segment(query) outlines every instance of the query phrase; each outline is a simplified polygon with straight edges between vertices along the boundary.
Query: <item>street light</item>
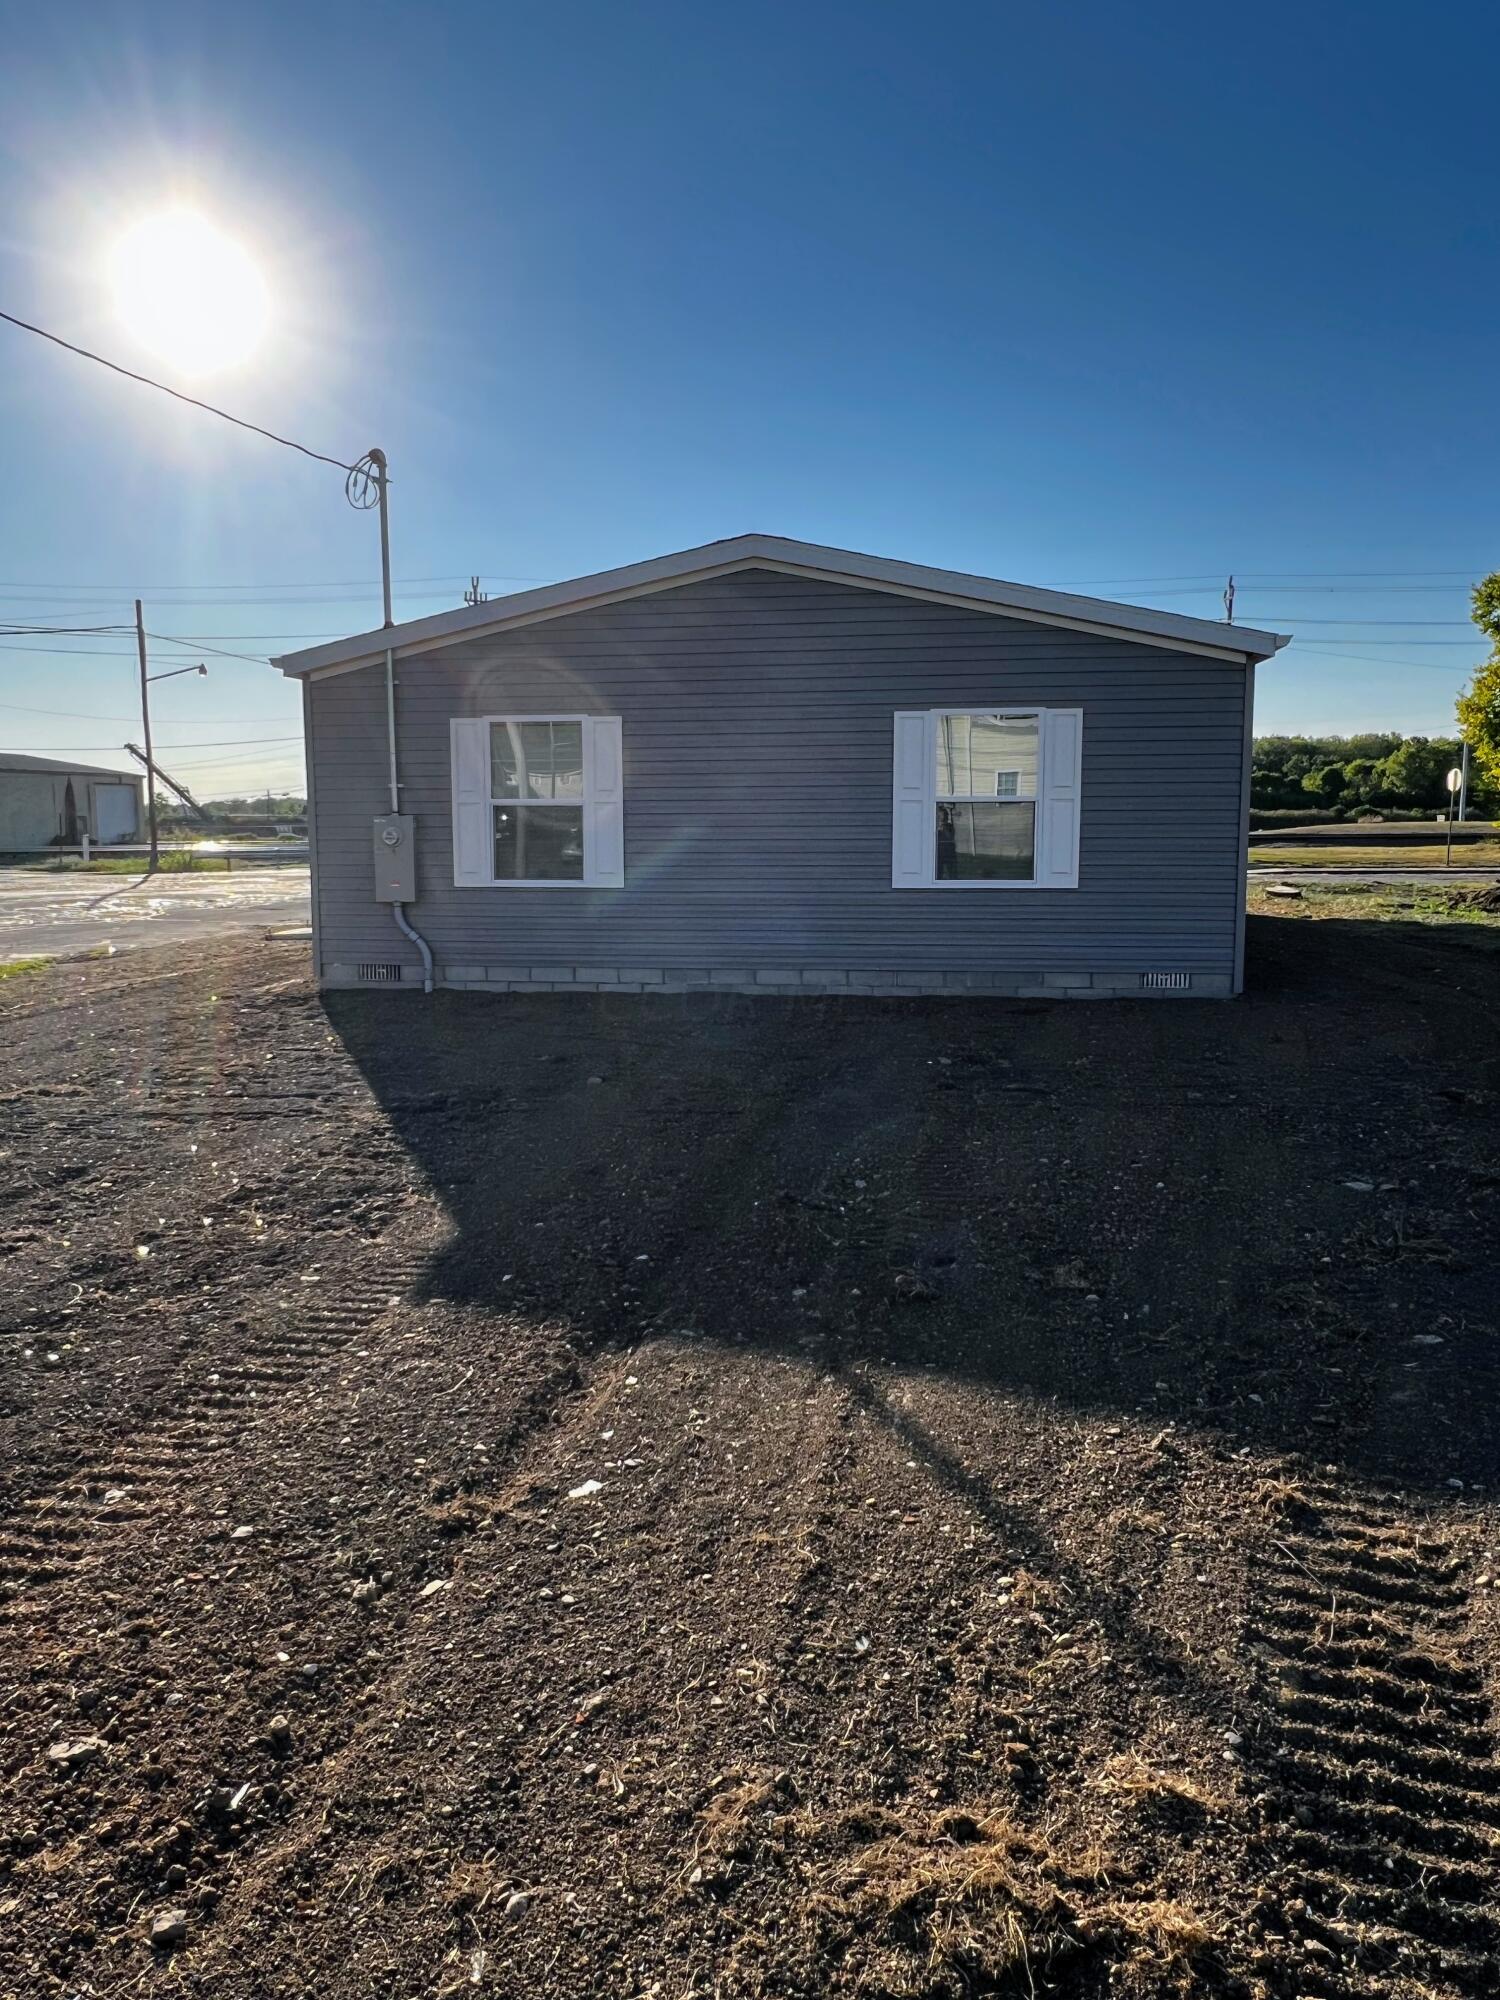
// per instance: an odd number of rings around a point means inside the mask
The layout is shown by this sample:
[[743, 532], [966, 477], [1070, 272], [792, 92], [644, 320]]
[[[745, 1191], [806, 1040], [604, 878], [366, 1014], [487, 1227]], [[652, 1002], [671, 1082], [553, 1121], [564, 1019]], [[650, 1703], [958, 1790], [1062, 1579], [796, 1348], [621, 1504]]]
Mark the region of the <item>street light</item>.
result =
[[147, 771], [147, 795], [149, 838], [148, 874], [156, 871], [159, 865], [158, 825], [155, 786], [155, 774], [149, 704], [149, 684], [154, 681], [189, 673], [205, 678], [208, 671], [206, 665], [201, 663], [152, 675], [147, 672], [146, 638], [141, 600], [134, 600], [134, 608], [140, 678], [144, 746]]

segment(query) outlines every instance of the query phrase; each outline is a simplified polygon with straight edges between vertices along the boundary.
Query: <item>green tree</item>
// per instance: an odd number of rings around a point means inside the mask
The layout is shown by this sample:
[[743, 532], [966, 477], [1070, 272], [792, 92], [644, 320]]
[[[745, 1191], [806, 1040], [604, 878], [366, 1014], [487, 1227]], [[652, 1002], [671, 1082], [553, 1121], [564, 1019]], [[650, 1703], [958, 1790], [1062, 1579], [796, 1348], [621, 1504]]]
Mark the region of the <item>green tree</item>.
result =
[[1446, 800], [1446, 772], [1452, 766], [1457, 746], [1452, 740], [1414, 737], [1405, 740], [1380, 764], [1376, 775], [1391, 803], [1415, 810], [1429, 810], [1439, 808]]
[[1345, 788], [1346, 781], [1343, 766], [1331, 763], [1321, 765], [1305, 773], [1301, 781], [1303, 791], [1310, 794], [1324, 804], [1331, 806], [1337, 803]]
[[1345, 803], [1367, 804], [1371, 802], [1374, 794], [1377, 760], [1368, 756], [1354, 757], [1343, 766], [1344, 787], [1343, 792]]
[[1470, 746], [1473, 764], [1486, 792], [1500, 790], [1500, 571], [1486, 576], [1472, 592], [1472, 617], [1491, 645], [1490, 657], [1476, 669], [1471, 685], [1457, 698], [1457, 716], [1461, 733]]

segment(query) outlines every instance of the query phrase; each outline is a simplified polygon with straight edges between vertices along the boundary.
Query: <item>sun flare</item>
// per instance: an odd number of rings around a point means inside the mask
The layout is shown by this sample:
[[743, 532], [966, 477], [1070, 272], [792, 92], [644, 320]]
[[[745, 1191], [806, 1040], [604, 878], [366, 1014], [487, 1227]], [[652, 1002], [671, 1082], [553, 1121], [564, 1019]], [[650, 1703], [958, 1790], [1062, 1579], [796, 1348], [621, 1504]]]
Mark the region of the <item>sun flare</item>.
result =
[[110, 257], [110, 275], [118, 318], [130, 336], [185, 376], [201, 377], [232, 368], [250, 357], [265, 335], [270, 317], [270, 296], [260, 269], [244, 247], [192, 209], [174, 208], [143, 218], [118, 239]]

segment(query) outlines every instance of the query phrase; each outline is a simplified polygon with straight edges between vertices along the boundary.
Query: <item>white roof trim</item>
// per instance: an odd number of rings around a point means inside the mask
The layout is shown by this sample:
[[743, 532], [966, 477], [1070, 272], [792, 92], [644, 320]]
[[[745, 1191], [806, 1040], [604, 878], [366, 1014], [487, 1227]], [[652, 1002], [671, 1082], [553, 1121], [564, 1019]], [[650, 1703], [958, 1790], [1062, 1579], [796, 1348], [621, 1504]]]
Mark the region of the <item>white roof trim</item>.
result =
[[347, 671], [382, 658], [387, 649], [406, 655], [668, 588], [690, 581], [751, 569], [765, 569], [958, 606], [1244, 664], [1271, 656], [1288, 642], [1284, 635], [784, 539], [755, 533], [627, 566], [554, 584], [357, 635], [276, 658], [272, 664], [292, 677]]

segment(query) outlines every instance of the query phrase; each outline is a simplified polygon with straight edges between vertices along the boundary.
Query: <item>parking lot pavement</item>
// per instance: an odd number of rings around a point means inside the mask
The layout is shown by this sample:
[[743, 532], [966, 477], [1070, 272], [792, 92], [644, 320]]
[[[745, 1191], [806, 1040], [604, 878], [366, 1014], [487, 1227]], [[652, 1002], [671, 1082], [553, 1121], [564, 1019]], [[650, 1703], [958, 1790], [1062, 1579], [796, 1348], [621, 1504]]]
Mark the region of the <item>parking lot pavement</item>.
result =
[[26, 868], [0, 869], [0, 959], [76, 953], [107, 945], [119, 950], [169, 941], [215, 938], [310, 920], [309, 877], [307, 867], [267, 865], [220, 874], [159, 874], [147, 880], [87, 873], [53, 874]]

